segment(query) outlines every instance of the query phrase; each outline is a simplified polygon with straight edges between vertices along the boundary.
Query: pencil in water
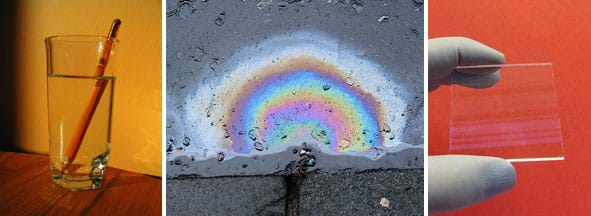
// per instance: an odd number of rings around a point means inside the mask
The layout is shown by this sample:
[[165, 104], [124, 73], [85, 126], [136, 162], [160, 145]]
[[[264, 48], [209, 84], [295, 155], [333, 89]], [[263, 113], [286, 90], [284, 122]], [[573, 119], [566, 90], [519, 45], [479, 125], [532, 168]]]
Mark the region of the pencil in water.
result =
[[[78, 125], [71, 139], [69, 146], [66, 151], [67, 161], [64, 162], [62, 169], [62, 173], [66, 170], [75, 159], [91, 121], [99, 103], [103, 93], [108, 83], [108, 80], [101, 80], [96, 81], [92, 95], [78, 123]], [[119, 19], [115, 19], [112, 24], [110, 31], [107, 38], [105, 46], [95, 72], [95, 76], [99, 77], [103, 76], [106, 67], [108, 63], [113, 41], [116, 37], [121, 22]]]

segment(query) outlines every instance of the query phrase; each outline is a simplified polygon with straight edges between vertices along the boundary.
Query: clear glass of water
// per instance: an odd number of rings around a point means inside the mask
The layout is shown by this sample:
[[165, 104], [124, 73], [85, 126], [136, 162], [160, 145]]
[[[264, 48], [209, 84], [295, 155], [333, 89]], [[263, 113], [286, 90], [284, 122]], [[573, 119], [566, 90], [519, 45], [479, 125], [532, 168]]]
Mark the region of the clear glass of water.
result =
[[[113, 97], [115, 80], [114, 74], [116, 63], [116, 53], [118, 41], [113, 38], [97, 36], [65, 35], [45, 38], [47, 57], [47, 91], [48, 107], [49, 151], [51, 171], [51, 177], [54, 182], [70, 190], [86, 190], [100, 188], [107, 163], [109, 159], [112, 101]], [[101, 66], [105, 66], [102, 74], [98, 72]], [[104, 56], [108, 56], [108, 61], [105, 65]]]

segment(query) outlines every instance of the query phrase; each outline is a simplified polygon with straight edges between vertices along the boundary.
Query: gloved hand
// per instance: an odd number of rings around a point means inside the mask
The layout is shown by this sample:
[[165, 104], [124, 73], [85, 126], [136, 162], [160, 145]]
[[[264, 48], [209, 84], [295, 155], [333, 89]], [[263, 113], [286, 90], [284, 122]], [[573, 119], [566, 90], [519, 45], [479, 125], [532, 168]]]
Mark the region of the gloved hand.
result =
[[[429, 213], [440, 213], [460, 209], [489, 199], [512, 188], [515, 183], [516, 175], [514, 168], [509, 162], [500, 158], [481, 156], [455, 155], [443, 155], [428, 157]], [[505, 59], [503, 54], [491, 48], [473, 40], [461, 37], [447, 37], [428, 40], [429, 48], [428, 52], [429, 60], [428, 66], [429, 74], [429, 91], [436, 90], [441, 84], [457, 84], [477, 88], [484, 88], [494, 85], [499, 79], [499, 69], [482, 69], [456, 70], [456, 66], [462, 66], [490, 64], [503, 64]], [[450, 83], [449, 76], [454, 72], [454, 83]]]

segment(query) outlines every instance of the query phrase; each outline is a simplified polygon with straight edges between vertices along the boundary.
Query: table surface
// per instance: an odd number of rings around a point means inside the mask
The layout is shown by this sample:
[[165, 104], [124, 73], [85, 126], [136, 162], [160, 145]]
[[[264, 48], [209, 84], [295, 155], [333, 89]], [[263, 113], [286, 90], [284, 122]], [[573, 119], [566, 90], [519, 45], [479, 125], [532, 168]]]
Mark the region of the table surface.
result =
[[83, 214], [94, 215], [161, 215], [161, 182], [160, 178], [129, 172], [114, 168], [108, 168], [105, 173], [105, 178], [101, 189], [87, 191], [71, 192], [52, 182], [50, 178], [49, 157], [42, 155], [37, 155], [7, 152], [0, 152], [0, 213], [8, 215], [79, 215]]
[[[504, 53], [508, 63], [553, 62], [562, 127], [565, 161], [514, 163], [517, 173], [517, 182], [512, 190], [493, 199], [452, 214], [459, 215], [588, 215], [591, 210], [589, 199], [591, 192], [591, 170], [588, 166], [591, 162], [591, 134], [589, 130], [589, 121], [591, 117], [591, 91], [589, 87], [591, 82], [590, 40], [591, 32], [591, 1], [578, 0], [568, 1], [508, 1], [484, 0], [479, 1], [457, 0], [429, 1], [429, 38], [448, 36], [466, 36], [482, 42]], [[449, 113], [449, 88], [443, 85], [441, 89], [429, 93], [428, 114], [429, 154], [446, 154], [449, 141], [449, 116], [443, 113]]]

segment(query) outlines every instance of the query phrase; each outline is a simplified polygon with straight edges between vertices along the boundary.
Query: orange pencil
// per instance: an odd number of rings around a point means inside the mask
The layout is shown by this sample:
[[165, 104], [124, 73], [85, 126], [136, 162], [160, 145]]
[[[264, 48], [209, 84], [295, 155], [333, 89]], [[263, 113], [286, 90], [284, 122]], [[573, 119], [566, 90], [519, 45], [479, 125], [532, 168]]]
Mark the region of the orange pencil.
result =
[[[69, 165], [74, 161], [81, 145], [87, 130], [104, 91], [108, 83], [108, 80], [97, 80], [91, 97], [78, 123], [78, 125], [71, 139], [70, 144], [66, 151], [67, 159], [62, 168], [62, 172], [68, 169]], [[113, 41], [117, 34], [121, 22], [119, 19], [115, 19], [112, 24], [108, 37], [96, 70], [95, 75], [97, 77], [103, 76], [105, 68], [106, 68], [109, 58]]]

